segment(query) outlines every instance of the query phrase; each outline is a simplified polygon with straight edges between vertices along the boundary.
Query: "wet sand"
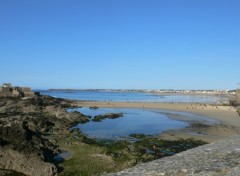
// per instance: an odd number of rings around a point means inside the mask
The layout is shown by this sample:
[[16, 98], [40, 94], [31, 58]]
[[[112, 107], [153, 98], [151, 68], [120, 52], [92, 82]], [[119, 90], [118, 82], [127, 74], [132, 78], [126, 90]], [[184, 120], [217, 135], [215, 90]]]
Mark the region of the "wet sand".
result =
[[[166, 139], [170, 139], [189, 138], [199, 139], [203, 140], [207, 142], [211, 142], [226, 138], [234, 134], [239, 133], [240, 125], [240, 117], [236, 111], [236, 109], [230, 106], [221, 106], [204, 104], [190, 103], [159, 103], [137, 102], [105, 102], [83, 101], [77, 101], [73, 104], [80, 107], [91, 107], [95, 106], [101, 108], [101, 107], [108, 108], [139, 108], [161, 110], [166, 110], [184, 112], [188, 112], [196, 114], [202, 116], [211, 118], [222, 122], [219, 124], [207, 126], [191, 126], [187, 128], [179, 130], [168, 131], [159, 135], [159, 137]], [[185, 116], [178, 116], [170, 115], [169, 117], [177, 120], [188, 121]]]

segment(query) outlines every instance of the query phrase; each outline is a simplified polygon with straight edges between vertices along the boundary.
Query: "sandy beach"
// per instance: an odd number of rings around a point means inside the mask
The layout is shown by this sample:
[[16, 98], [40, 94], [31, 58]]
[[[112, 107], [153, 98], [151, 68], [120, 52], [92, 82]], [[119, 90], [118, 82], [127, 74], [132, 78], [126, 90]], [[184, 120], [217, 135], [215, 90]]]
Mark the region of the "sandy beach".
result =
[[[233, 135], [239, 133], [240, 121], [240, 117], [236, 111], [235, 107], [227, 106], [221, 106], [205, 104], [191, 103], [159, 103], [137, 102], [109, 102], [87, 101], [76, 101], [73, 105], [80, 107], [91, 107], [95, 106], [101, 108], [140, 108], [156, 110], [166, 110], [193, 113], [202, 116], [217, 120], [221, 123], [219, 124], [207, 126], [190, 126], [184, 129], [171, 131], [168, 131], [159, 135], [159, 137], [166, 139], [192, 138], [206, 141], [207, 142], [211, 142], [215, 141], [220, 140]], [[185, 116], [178, 116], [170, 115], [169, 117], [177, 120], [188, 121]]]

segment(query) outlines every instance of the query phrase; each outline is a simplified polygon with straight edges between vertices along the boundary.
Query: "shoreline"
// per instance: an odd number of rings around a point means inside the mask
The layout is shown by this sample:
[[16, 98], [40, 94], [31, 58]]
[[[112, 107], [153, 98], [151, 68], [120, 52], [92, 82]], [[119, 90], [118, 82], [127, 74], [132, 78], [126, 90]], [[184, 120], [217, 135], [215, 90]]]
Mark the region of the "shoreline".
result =
[[[134, 108], [141, 109], [158, 110], [162, 110], [182, 112], [192, 113], [201, 116], [209, 118], [220, 122], [220, 124], [206, 126], [195, 127], [190, 125], [194, 120], [194, 119], [189, 120], [185, 117], [172, 114], [167, 117], [173, 119], [182, 121], [189, 122], [190, 126], [183, 129], [177, 130], [170, 130], [162, 133], [157, 136], [163, 139], [173, 140], [183, 138], [183, 139], [192, 138], [205, 141], [210, 143], [216, 141], [229, 137], [239, 132], [240, 122], [240, 118], [235, 108], [230, 106], [224, 106], [204, 104], [194, 103], [163, 103], [133, 102], [110, 102], [88, 101], [74, 101], [73, 105], [80, 107], [93, 107], [95, 106], [101, 108]], [[195, 121], [198, 122], [198, 119]]]
[[[168, 141], [174, 146], [178, 144], [180, 148], [177, 151], [184, 149], [180, 146], [187, 142], [197, 146], [219, 140], [224, 139], [237, 133], [240, 125], [240, 119], [235, 109], [229, 106], [223, 106], [183, 103], [136, 103], [108, 102], [94, 102], [78, 101], [66, 99], [60, 99], [48, 96], [41, 96], [34, 98], [4, 97], [0, 99], [0, 104], [1, 122], [0, 127], [2, 132], [0, 135], [1, 148], [0, 167], [0, 176], [2, 168], [11, 174], [13, 169], [14, 171], [28, 175], [55, 175], [60, 173], [59, 168], [64, 168], [63, 174], [74, 173], [87, 173], [91, 175], [98, 173], [116, 172], [135, 165], [135, 164], [152, 160], [164, 155], [168, 155], [165, 151], [154, 153], [148, 155], [145, 151], [139, 150], [143, 147], [148, 149], [155, 150], [158, 145], [162, 147], [171, 147], [172, 145], [168, 146]], [[68, 113], [67, 108], [75, 108], [84, 106], [89, 107], [130, 108], [147, 109], [161, 113], [161, 110], [165, 110], [194, 113], [203, 116], [217, 119], [221, 121], [221, 124], [207, 126], [202, 123], [197, 124], [191, 123], [194, 116], [190, 118], [190, 125], [186, 128], [178, 130], [170, 130], [155, 136], [150, 139], [142, 140], [140, 146], [137, 144], [132, 147], [131, 143], [114, 143], [110, 146], [94, 145], [94, 141], [82, 135], [79, 130], [69, 131], [69, 128], [80, 123], [85, 123], [90, 121], [89, 117], [77, 112]], [[54, 162], [54, 156], [64, 150], [72, 151], [72, 156], [61, 163]], [[168, 117], [178, 120], [186, 120], [187, 115], [178, 115], [178, 113], [165, 113]], [[76, 168], [76, 165], [81, 165], [81, 168]], [[167, 141], [162, 144], [162, 139]], [[90, 162], [91, 169], [88, 170]], [[174, 149], [170, 151], [176, 153]], [[153, 140], [156, 146], [152, 144]], [[29, 170], [30, 167], [34, 169]]]
[[234, 93], [224, 92], [213, 92], [213, 89], [212, 92], [198, 92], [197, 90], [194, 92], [186, 92], [175, 90], [177, 92], [171, 91], [157, 91], [135, 90], [128, 90], [110, 89], [48, 89], [46, 90], [41, 90], [39, 91], [46, 92], [82, 92], [90, 91], [93, 92], [115, 92], [119, 93], [124, 92], [129, 93], [148, 93], [158, 95], [195, 95], [212, 96], [222, 96], [231, 97], [235, 97], [235, 95]]

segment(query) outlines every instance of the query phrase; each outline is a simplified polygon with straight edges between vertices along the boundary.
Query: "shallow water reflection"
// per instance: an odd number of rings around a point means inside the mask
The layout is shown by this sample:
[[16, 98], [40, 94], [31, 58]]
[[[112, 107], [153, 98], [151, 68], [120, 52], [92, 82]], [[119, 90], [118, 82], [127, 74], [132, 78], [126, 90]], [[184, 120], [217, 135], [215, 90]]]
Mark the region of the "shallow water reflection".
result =
[[127, 136], [134, 133], [153, 135], [159, 134], [164, 131], [183, 128], [189, 125], [188, 123], [181, 121], [175, 120], [168, 118], [166, 114], [163, 114], [149, 110], [141, 109], [137, 109], [115, 108], [101, 108], [97, 109], [83, 108], [76, 109], [72, 109], [71, 111], [76, 110], [80, 111], [82, 114], [87, 115], [93, 116], [109, 113], [123, 113], [123, 117], [115, 119], [106, 119], [101, 122], [94, 122], [92, 121], [88, 123], [84, 124], [80, 124], [75, 127], [78, 128], [85, 134], [86, 134], [90, 137], [95, 138], [101, 138], [108, 139], [122, 137]]

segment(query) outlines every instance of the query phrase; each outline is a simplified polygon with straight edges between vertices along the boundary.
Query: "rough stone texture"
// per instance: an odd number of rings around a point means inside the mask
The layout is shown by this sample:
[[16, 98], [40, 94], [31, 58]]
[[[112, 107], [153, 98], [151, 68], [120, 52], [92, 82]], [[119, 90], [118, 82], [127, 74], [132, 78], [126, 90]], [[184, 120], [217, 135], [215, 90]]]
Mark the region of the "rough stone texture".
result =
[[107, 174], [107, 176], [128, 176], [168, 176], [172, 175], [179, 176], [216, 176], [214, 175], [223, 176], [235, 176], [240, 175], [240, 135], [236, 135], [225, 140], [213, 143], [192, 149], [175, 155], [171, 157], [167, 157], [147, 163], [142, 164], [134, 167], [117, 173]]
[[11, 87], [13, 86], [9, 83], [4, 83], [6, 84], [2, 84], [4, 85], [0, 87], [0, 96], [11, 97], [34, 97], [38, 95], [38, 93], [32, 92], [30, 87]]
[[17, 173], [22, 173], [26, 175], [43, 176], [54, 176], [58, 174], [59, 169], [57, 163], [54, 162], [54, 156], [61, 152], [55, 142], [59, 138], [61, 139], [63, 135], [70, 133], [68, 129], [70, 127], [81, 122], [87, 122], [88, 118], [77, 112], [68, 113], [66, 110], [69, 105], [69, 102], [62, 99], [56, 99], [46, 96], [38, 97], [26, 99], [22, 99], [15, 97], [1, 97], [0, 100], [0, 175], [4, 174], [5, 170], [7, 172], [14, 171]]
[[236, 92], [236, 101], [239, 105], [240, 103], [240, 89], [237, 89]]
[[41, 160], [36, 156], [33, 155], [33, 153], [29, 153], [29, 155], [24, 154], [12, 149], [8, 148], [0, 148], [0, 168], [2, 169], [18, 171], [27, 175], [42, 176], [49, 176], [56, 175], [57, 173], [57, 169], [53, 164], [47, 163]]
[[239, 105], [236, 109], [236, 110], [240, 117], [240, 107]]

